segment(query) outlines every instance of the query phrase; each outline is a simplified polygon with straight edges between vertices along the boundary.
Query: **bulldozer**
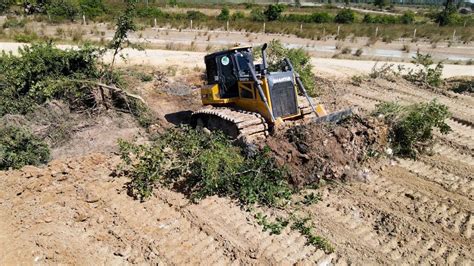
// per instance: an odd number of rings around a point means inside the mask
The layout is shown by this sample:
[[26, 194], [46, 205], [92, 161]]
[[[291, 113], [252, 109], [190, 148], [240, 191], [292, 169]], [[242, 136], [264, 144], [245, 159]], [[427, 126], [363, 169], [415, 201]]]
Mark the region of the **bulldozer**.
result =
[[282, 66], [280, 72], [270, 72], [266, 55], [267, 44], [263, 44], [261, 51], [262, 62], [257, 65], [254, 61], [253, 47], [248, 46], [235, 48], [206, 55], [204, 59], [206, 67], [206, 83], [201, 89], [201, 98], [204, 108], [192, 113], [191, 122], [193, 126], [213, 130], [221, 130], [231, 138], [242, 140], [246, 143], [254, 143], [274, 132], [287, 121], [310, 121], [315, 122], [336, 121], [351, 114], [350, 109], [334, 113], [328, 114], [323, 105], [314, 103], [312, 98], [308, 94], [299, 76], [288, 58], [282, 60]]

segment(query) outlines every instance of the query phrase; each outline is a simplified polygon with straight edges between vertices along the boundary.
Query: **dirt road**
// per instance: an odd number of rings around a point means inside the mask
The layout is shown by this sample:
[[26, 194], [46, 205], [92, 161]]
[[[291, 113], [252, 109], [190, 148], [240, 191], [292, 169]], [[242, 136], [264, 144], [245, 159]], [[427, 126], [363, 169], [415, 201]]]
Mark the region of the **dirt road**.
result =
[[[147, 49], [143, 51], [125, 49], [126, 61], [119, 59], [118, 63], [124, 65], [138, 64], [142, 65], [157, 66], [163, 67], [164, 66], [198, 67], [204, 68], [203, 58], [205, 53], [199, 52], [177, 51], [161, 50]], [[312, 57], [312, 62], [315, 72], [322, 75], [328, 75], [332, 77], [350, 77], [354, 75], [368, 74], [376, 63], [380, 66], [386, 63], [391, 63], [383, 61], [356, 60], [324, 58]], [[469, 65], [461, 65], [445, 64], [443, 71], [443, 78], [447, 78], [455, 76], [474, 76], [474, 67]], [[18, 48], [24, 45], [19, 43], [0, 43], [0, 51], [11, 52], [16, 52]], [[392, 63], [397, 65], [400, 64], [407, 68], [412, 68], [414, 64], [404, 63]], [[70, 45], [58, 45], [62, 48], [70, 48]], [[111, 56], [109, 53], [104, 60], [110, 60]]]

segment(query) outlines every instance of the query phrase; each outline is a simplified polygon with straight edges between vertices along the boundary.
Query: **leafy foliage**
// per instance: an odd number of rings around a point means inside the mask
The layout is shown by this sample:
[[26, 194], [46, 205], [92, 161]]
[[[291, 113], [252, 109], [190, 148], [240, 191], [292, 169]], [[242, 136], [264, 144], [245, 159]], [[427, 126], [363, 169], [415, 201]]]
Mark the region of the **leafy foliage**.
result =
[[0, 3], [0, 14], [8, 10], [10, 7], [14, 2], [13, 0], [1, 0]]
[[448, 25], [455, 24], [459, 21], [459, 16], [457, 13], [456, 7], [454, 3], [454, 0], [447, 0], [445, 4], [444, 9], [436, 15], [435, 22], [439, 24], [440, 26], [444, 26]]
[[3, 53], [0, 57], [0, 116], [10, 113], [17, 113], [24, 114], [32, 110], [35, 106], [53, 98], [60, 98], [69, 101], [73, 107], [87, 106], [89, 96], [86, 89], [80, 90], [77, 84], [73, 84], [68, 80], [75, 79], [96, 78], [99, 74], [96, 64], [99, 54], [98, 50], [89, 46], [78, 49], [62, 50], [54, 47], [52, 43], [41, 43], [20, 48], [18, 56], [11, 54]]
[[257, 221], [258, 224], [263, 226], [263, 231], [265, 231], [269, 230], [270, 234], [274, 234], [278, 235], [281, 234], [282, 230], [289, 224], [289, 220], [285, 219], [281, 217], [277, 217], [274, 222], [270, 222], [268, 219], [267, 215], [263, 215], [263, 214], [259, 212], [254, 216]]
[[228, 21], [230, 18], [230, 12], [228, 7], [223, 7], [221, 10], [221, 12], [217, 17], [218, 20], [224, 21]]
[[102, 0], [80, 0], [79, 2], [80, 8], [82, 12], [85, 16], [89, 18], [93, 18], [104, 14], [106, 9], [104, 4]]
[[291, 196], [291, 190], [286, 180], [287, 172], [279, 168], [273, 158], [264, 151], [252, 157], [245, 157], [241, 154], [241, 150], [230, 143], [223, 134], [217, 134], [208, 135], [196, 130], [185, 127], [168, 130], [150, 145], [135, 145], [121, 140], [120, 145], [121, 156], [124, 162], [123, 170], [131, 179], [128, 188], [129, 193], [140, 200], [144, 200], [151, 195], [155, 186], [159, 184], [167, 184], [173, 187], [178, 188], [189, 195], [191, 199], [198, 200], [211, 195], [224, 195], [239, 199], [241, 203], [246, 204], [258, 203], [271, 206], [283, 204]]
[[19, 19], [15, 17], [7, 17], [7, 18], [2, 27], [5, 28], [21, 28], [25, 26], [26, 24], [26, 20], [24, 19]]
[[265, 15], [267, 20], [270, 21], [278, 20], [281, 16], [281, 14], [284, 10], [284, 6], [281, 4], [272, 4], [268, 6], [264, 13]]
[[322, 237], [315, 235], [312, 231], [313, 225], [305, 225], [312, 220], [308, 217], [304, 217], [306, 218], [294, 218], [295, 220], [291, 227], [293, 230], [297, 230], [298, 231], [304, 236], [307, 238], [307, 243], [308, 245], [312, 245], [316, 247], [321, 249], [327, 253], [331, 253], [334, 252], [334, 249], [328, 241]]
[[21, 128], [7, 126], [7, 127], [0, 126], [0, 170], [4, 170], [10, 168], [18, 169], [26, 165], [38, 165], [47, 162], [50, 154], [48, 146], [42, 141], [25, 129]]
[[335, 22], [337, 23], [348, 24], [353, 23], [355, 20], [355, 13], [351, 9], [345, 8], [338, 12], [335, 18]]
[[435, 100], [428, 103], [418, 103], [406, 106], [402, 106], [394, 102], [378, 104], [373, 114], [377, 116], [383, 115], [386, 123], [390, 126], [390, 137], [394, 152], [397, 155], [416, 158], [418, 154], [423, 153], [432, 142], [433, 138], [432, 130], [435, 128], [439, 129], [442, 134], [446, 134], [451, 130], [444, 120], [450, 116], [447, 106], [440, 104]]
[[78, 14], [79, 14], [80, 8], [77, 2], [69, 0], [52, 0], [50, 4], [47, 7], [47, 11], [48, 13], [53, 19], [58, 20], [67, 19], [71, 21], [73, 21]]
[[441, 76], [442, 76], [443, 65], [440, 61], [432, 68], [433, 62], [431, 54], [421, 54], [418, 50], [416, 54], [413, 58], [412, 63], [416, 64], [416, 69], [412, 69], [405, 75], [403, 77], [408, 80], [415, 83], [421, 84], [425, 84], [437, 87], [441, 86], [442, 80]]
[[310, 95], [314, 96], [316, 94], [315, 87], [315, 76], [312, 70], [312, 66], [310, 60], [311, 59], [307, 52], [300, 48], [297, 49], [284, 47], [282, 43], [278, 40], [273, 40], [269, 43], [268, 54], [268, 62], [270, 71], [277, 71], [281, 69], [282, 60], [286, 58], [290, 59], [294, 67], [296, 72], [299, 73], [304, 86]]
[[250, 17], [252, 21], [262, 22], [265, 21], [265, 15], [261, 8], [257, 7], [255, 8], [253, 8], [250, 13]]
[[136, 14], [136, 4], [135, 0], [126, 0], [127, 7], [123, 13], [118, 17], [116, 25], [117, 27], [113, 38], [109, 44], [108, 48], [113, 50], [113, 58], [110, 66], [111, 72], [112, 70], [118, 53], [122, 50], [127, 46], [134, 46], [128, 39], [128, 34], [136, 30], [136, 26], [133, 20]]

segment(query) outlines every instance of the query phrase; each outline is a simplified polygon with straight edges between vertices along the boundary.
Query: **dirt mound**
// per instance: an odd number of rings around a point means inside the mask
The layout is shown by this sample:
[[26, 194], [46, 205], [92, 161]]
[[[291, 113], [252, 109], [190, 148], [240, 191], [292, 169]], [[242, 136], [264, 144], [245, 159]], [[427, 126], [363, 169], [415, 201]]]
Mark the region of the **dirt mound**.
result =
[[268, 138], [267, 143], [274, 155], [281, 164], [289, 168], [292, 174], [292, 182], [298, 186], [306, 185], [317, 182], [321, 179], [349, 179], [357, 175], [360, 168], [361, 164], [383, 153], [387, 143], [387, 128], [380, 122], [371, 118], [364, 118], [356, 115], [337, 124], [309, 124], [296, 126], [289, 129], [280, 134]]

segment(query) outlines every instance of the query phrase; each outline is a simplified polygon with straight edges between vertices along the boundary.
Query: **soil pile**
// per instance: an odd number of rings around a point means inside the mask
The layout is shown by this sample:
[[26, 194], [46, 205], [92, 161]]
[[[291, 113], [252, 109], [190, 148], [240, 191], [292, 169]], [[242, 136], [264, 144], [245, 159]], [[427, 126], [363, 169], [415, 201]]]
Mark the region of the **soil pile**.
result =
[[292, 183], [297, 186], [301, 186], [319, 182], [320, 179], [339, 179], [346, 180], [356, 176], [361, 165], [384, 152], [387, 144], [387, 134], [388, 130], [384, 124], [372, 118], [363, 118], [355, 114], [354, 116], [336, 124], [308, 124], [295, 126], [287, 130], [280, 134], [268, 138], [267, 143], [280, 164], [284, 165], [288, 168], [292, 175]]

